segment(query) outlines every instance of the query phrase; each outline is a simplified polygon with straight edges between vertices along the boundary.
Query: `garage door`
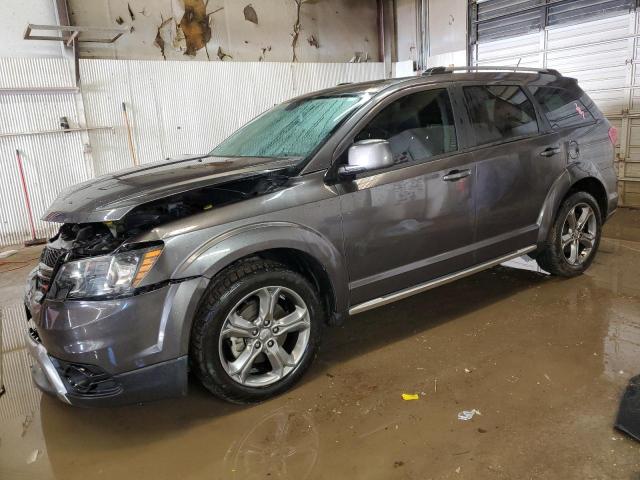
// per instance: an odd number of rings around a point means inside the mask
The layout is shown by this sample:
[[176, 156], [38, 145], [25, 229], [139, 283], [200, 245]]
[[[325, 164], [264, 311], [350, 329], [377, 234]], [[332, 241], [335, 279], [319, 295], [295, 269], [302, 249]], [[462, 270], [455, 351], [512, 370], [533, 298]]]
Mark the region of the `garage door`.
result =
[[558, 69], [563, 75], [576, 78], [619, 132], [619, 143], [616, 150], [616, 164], [619, 180], [620, 199], [623, 205], [640, 207], [640, 67], [640, 17], [634, 0], [487, 0], [470, 6], [470, 57], [475, 65], [515, 65]]

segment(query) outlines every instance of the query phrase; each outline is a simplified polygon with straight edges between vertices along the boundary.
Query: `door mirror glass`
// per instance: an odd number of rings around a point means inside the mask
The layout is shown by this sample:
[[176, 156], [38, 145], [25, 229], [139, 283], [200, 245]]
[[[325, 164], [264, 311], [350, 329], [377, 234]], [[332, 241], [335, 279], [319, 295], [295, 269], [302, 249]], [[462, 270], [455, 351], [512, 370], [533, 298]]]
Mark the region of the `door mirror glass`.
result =
[[363, 171], [375, 170], [392, 166], [394, 164], [392, 152], [388, 141], [380, 139], [368, 139], [356, 142], [350, 148], [348, 152], [348, 166], [352, 169], [356, 168]]

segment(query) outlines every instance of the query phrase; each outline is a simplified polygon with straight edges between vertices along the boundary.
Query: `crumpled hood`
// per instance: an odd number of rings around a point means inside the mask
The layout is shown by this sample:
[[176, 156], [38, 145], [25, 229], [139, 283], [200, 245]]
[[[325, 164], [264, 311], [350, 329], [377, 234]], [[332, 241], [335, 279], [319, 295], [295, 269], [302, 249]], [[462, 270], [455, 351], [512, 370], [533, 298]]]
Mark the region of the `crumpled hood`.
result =
[[120, 219], [136, 206], [176, 194], [203, 187], [210, 186], [259, 174], [281, 170], [296, 164], [301, 159], [295, 158], [280, 159], [252, 157], [235, 158], [217, 157], [189, 157], [157, 162], [117, 172], [75, 185], [62, 191], [43, 216], [41, 220], [63, 223], [83, 223], [113, 221]]

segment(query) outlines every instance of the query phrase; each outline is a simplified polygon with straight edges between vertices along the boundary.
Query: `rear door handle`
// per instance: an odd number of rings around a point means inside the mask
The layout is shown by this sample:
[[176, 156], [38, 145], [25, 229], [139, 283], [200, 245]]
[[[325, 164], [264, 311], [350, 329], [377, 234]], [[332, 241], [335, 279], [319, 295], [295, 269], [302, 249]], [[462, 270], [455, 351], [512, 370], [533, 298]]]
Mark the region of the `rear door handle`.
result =
[[451, 171], [447, 174], [441, 178], [445, 181], [453, 182], [469, 176], [472, 172], [468, 169], [465, 170], [453, 170]]
[[540, 152], [540, 156], [546, 157], [550, 157], [554, 155], [559, 154], [561, 150], [560, 149], [559, 147], [550, 147]]

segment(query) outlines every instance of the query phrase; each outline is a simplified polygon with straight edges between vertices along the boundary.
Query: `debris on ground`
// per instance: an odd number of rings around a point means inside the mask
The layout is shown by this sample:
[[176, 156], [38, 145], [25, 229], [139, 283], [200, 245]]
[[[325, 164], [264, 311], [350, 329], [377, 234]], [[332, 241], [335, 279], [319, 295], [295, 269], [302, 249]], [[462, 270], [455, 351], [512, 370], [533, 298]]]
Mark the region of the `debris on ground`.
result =
[[16, 251], [18, 250], [5, 250], [7, 251], [0, 252], [0, 258], [6, 258], [18, 252]]
[[621, 431], [640, 441], [640, 374], [630, 379], [621, 401], [614, 427]]
[[482, 415], [480, 411], [476, 409], [471, 409], [473, 410], [468, 410], [462, 411], [458, 413], [458, 419], [462, 421], [466, 421], [470, 420], [476, 415]]
[[402, 399], [407, 401], [412, 400], [417, 400], [419, 399], [419, 395], [417, 394], [412, 394], [402, 393]]

